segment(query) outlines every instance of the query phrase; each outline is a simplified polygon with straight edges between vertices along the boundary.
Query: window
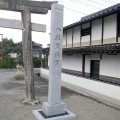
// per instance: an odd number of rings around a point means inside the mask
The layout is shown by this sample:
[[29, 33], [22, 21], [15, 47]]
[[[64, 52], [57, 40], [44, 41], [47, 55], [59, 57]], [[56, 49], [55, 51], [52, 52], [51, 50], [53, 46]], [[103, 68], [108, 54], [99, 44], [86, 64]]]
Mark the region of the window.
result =
[[83, 36], [90, 35], [91, 31], [91, 28], [90, 27], [88, 28], [81, 29], [81, 36]]

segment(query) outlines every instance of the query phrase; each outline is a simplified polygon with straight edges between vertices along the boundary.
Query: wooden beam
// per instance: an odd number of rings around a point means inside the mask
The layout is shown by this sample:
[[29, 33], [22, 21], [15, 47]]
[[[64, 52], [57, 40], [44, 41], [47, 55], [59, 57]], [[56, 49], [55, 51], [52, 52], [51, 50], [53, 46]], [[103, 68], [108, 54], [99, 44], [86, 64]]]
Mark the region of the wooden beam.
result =
[[85, 54], [82, 54], [82, 75], [85, 76]]
[[104, 16], [102, 19], [102, 29], [101, 40], [101, 44], [103, 44], [104, 38]]
[[74, 26], [72, 29], [72, 47], [75, 47], [73, 46], [74, 40], [73, 42], [74, 36]]
[[80, 47], [81, 45], [82, 40], [81, 42], [82, 39], [81, 33], [82, 27], [82, 23], [80, 26]]
[[92, 44], [92, 21], [90, 21], [90, 47]]
[[56, 1], [37, 1], [23, 0], [1, 0], [0, 3], [0, 9], [7, 10], [16, 11], [21, 12], [27, 9], [29, 9], [31, 13], [46, 14], [49, 12], [47, 11], [51, 9], [51, 6], [52, 4], [58, 2]]
[[[17, 20], [13, 20], [0, 18], [0, 27], [9, 28], [14, 29], [18, 29], [23, 30], [24, 29], [23, 24], [21, 21]], [[32, 26], [32, 31], [41, 32], [46, 32], [46, 25], [34, 23], [32, 23], [31, 28]]]
[[117, 13], [116, 22], [116, 41], [118, 44], [118, 38], [119, 26], [119, 16], [118, 18], [119, 14], [120, 13]]

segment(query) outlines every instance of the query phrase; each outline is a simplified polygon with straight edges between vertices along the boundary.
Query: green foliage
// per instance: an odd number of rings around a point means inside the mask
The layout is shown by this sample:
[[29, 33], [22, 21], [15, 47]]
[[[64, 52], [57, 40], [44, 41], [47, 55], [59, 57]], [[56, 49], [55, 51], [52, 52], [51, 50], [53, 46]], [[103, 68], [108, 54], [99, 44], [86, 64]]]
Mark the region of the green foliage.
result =
[[[17, 53], [20, 57], [20, 54], [22, 58], [22, 47], [17, 44], [14, 43], [12, 39], [4, 38], [3, 41], [4, 57], [3, 67], [8, 69], [15, 68], [17, 63], [18, 62], [19, 62], [17, 57], [17, 61], [15, 58], [11, 58], [9, 54], [12, 53]], [[20, 58], [19, 59], [20, 61]]]
[[4, 38], [3, 41], [4, 54], [7, 55], [10, 53], [15, 53], [22, 54], [22, 47], [14, 43], [12, 39]]
[[41, 59], [36, 57], [33, 57], [33, 67], [36, 68], [40, 68], [41, 64]]
[[22, 54], [22, 47], [21, 46], [15, 45], [16, 46], [12, 47], [12, 51], [13, 53]]
[[[22, 64], [23, 64], [22, 46], [19, 45], [14, 43], [12, 39], [4, 38], [3, 41], [4, 55], [4, 63], [3, 67], [8, 69], [15, 68], [17, 64], [17, 63]], [[42, 67], [41, 66], [41, 58], [33, 57], [33, 67], [38, 68]], [[11, 53], [17, 53], [18, 55], [17, 59], [13, 58], [11, 58], [9, 54]], [[46, 52], [46, 51], [42, 51], [42, 52], [45, 56]]]
[[15, 58], [11, 58], [10, 56], [5, 56], [4, 59], [3, 67], [9, 69], [16, 68], [17, 63]]

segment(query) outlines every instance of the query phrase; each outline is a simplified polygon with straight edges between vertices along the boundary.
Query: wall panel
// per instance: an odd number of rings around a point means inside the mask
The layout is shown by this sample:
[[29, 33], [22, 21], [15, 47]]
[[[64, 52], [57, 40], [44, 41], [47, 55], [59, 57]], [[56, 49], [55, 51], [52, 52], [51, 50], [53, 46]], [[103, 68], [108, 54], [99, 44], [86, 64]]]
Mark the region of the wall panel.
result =
[[67, 48], [72, 47], [72, 28], [70, 29], [68, 29], [67, 32]]
[[91, 31], [92, 29], [91, 33], [92, 33], [91, 37], [91, 41], [92, 45], [97, 45], [101, 44], [102, 40], [102, 19], [97, 19], [99, 20], [96, 20], [92, 22], [92, 26]]
[[78, 27], [74, 27], [73, 42], [73, 47], [80, 47], [80, 37], [81, 33], [80, 26], [76, 26]]
[[115, 43], [116, 41], [116, 32], [117, 28], [116, 30], [117, 23], [116, 20], [117, 22], [116, 18], [117, 20], [117, 15], [115, 14], [113, 15], [111, 15], [104, 18], [104, 27], [103, 40], [103, 44]]

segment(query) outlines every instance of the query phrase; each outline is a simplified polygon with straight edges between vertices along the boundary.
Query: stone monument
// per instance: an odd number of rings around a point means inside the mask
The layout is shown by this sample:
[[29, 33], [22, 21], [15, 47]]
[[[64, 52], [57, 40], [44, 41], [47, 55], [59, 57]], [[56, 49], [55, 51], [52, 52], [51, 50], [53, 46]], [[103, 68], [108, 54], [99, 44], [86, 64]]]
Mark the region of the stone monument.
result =
[[16, 74], [13, 78], [15, 79], [13, 80], [24, 80], [24, 69], [22, 65], [17, 64], [16, 69], [17, 67], [17, 71]]
[[43, 109], [41, 110], [37, 110], [33, 111], [34, 115], [36, 116], [38, 120], [45, 120], [43, 119], [52, 120], [57, 120], [70, 119], [71, 117], [75, 117], [75, 115], [65, 108], [65, 103], [61, 102], [61, 75], [62, 57], [62, 50], [63, 32], [63, 6], [56, 3], [57, 4], [53, 4], [51, 10], [51, 33], [50, 50], [50, 59], [49, 76], [49, 81], [48, 102], [44, 102], [43, 105]]

